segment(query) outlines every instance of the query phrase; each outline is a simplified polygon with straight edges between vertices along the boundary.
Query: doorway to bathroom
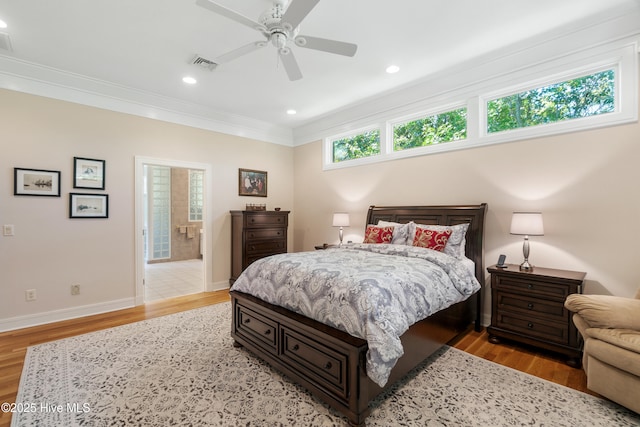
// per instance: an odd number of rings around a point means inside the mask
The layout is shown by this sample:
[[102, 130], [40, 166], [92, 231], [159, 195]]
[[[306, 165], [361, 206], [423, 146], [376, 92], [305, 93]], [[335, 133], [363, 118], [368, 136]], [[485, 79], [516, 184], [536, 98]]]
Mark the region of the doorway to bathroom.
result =
[[207, 170], [205, 165], [136, 157], [136, 219], [138, 240], [137, 259], [137, 295], [137, 303], [143, 303], [205, 291], [206, 261], [206, 241], [205, 237], [206, 211], [206, 196], [205, 187]]

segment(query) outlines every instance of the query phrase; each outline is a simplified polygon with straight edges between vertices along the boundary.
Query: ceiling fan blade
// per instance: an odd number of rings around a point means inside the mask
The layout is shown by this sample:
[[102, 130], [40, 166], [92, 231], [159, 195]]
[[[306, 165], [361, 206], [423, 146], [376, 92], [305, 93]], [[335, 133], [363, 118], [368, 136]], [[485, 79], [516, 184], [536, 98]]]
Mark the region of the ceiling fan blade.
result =
[[218, 64], [222, 64], [228, 62], [241, 56], [245, 55], [261, 48], [267, 45], [267, 41], [259, 41], [257, 42], [253, 42], [249, 44], [243, 46], [226, 53], [218, 57], [213, 61]]
[[300, 23], [315, 6], [321, 0], [291, 0], [291, 1], [286, 11], [281, 18], [281, 22], [284, 28], [290, 31], [298, 26]]
[[293, 54], [290, 50], [286, 54], [279, 51], [279, 55], [290, 81], [300, 80], [303, 77], [301, 71]]
[[311, 49], [323, 51], [330, 53], [353, 57], [358, 49], [356, 44], [321, 38], [302, 35], [295, 38], [295, 44], [298, 46]]
[[234, 11], [216, 3], [210, 0], [197, 0], [196, 4], [228, 18], [258, 31], [265, 32], [266, 28], [261, 24]]

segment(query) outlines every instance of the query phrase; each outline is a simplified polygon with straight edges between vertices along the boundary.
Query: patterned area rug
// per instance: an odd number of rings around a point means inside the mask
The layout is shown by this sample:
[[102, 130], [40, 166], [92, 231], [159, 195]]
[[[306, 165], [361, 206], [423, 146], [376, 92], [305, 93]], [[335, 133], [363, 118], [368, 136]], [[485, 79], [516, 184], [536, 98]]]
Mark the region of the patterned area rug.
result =
[[[201, 426], [347, 426], [346, 419], [315, 399], [243, 349], [234, 349], [230, 335], [230, 303], [224, 303], [35, 346], [28, 349], [17, 400], [21, 405], [22, 412], [14, 414], [11, 426], [161, 426], [178, 425]], [[640, 426], [640, 416], [611, 403], [484, 360], [446, 346], [409, 375], [407, 379], [376, 400], [367, 422], [369, 426], [625, 426]]]

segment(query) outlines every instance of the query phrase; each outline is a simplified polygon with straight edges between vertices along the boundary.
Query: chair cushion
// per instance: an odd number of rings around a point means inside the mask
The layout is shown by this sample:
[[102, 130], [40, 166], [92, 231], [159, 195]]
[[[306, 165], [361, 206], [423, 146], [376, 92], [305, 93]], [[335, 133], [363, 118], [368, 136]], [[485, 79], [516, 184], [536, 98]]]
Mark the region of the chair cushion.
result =
[[595, 328], [632, 329], [640, 332], [640, 299], [636, 299], [603, 295], [595, 295], [573, 294], [568, 296], [565, 302], [565, 307], [569, 310], [579, 314], [587, 323], [590, 327]]

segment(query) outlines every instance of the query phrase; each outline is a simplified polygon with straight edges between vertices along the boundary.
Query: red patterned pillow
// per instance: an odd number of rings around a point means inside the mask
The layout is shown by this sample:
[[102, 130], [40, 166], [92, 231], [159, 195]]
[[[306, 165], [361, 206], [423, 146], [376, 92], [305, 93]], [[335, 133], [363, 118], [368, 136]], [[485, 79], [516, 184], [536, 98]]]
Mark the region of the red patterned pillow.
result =
[[376, 244], [385, 243], [391, 243], [392, 240], [394, 227], [392, 226], [383, 227], [379, 227], [371, 225], [368, 225], [366, 229], [363, 243], [372, 243]]
[[421, 228], [416, 228], [416, 230], [413, 242], [413, 246], [424, 247], [442, 252], [443, 251], [452, 232], [451, 230], [438, 231]]

